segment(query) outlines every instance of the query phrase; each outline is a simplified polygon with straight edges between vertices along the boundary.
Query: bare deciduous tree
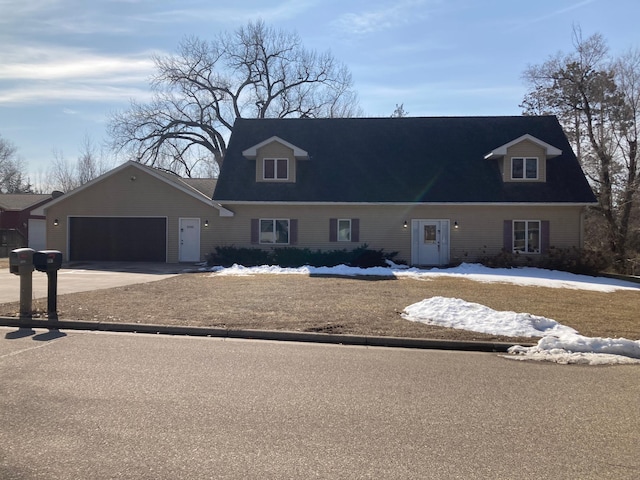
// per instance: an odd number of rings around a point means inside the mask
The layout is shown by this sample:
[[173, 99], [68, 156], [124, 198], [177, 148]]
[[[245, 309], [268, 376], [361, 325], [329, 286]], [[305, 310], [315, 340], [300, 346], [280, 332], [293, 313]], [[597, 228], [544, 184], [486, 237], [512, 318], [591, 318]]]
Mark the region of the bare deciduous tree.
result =
[[27, 193], [31, 192], [31, 186], [26, 176], [24, 169], [24, 164], [19, 158], [17, 154], [17, 147], [10, 141], [0, 136], [0, 193]]
[[573, 144], [583, 168], [590, 179], [599, 201], [597, 210], [606, 221], [609, 247], [619, 268], [623, 268], [629, 243], [629, 222], [637, 196], [638, 184], [638, 123], [640, 119], [640, 53], [636, 51], [616, 59], [611, 58], [604, 38], [597, 34], [583, 40], [580, 29], [574, 29], [574, 51], [568, 54], [557, 54], [541, 65], [529, 66], [523, 76], [530, 89], [522, 104], [525, 114], [553, 114], [558, 117]]
[[52, 153], [53, 159], [49, 168], [47, 177], [49, 178], [46, 188], [50, 190], [60, 190], [64, 192], [68, 192], [96, 178], [109, 170], [112, 166], [103, 153], [98, 151], [90, 137], [85, 136], [76, 163], [71, 163], [66, 159], [61, 151], [55, 150]]
[[138, 161], [190, 176], [204, 169], [220, 168], [226, 151], [226, 143], [236, 118], [331, 117], [348, 117], [360, 114], [350, 72], [329, 53], [317, 53], [304, 48], [298, 35], [270, 28], [260, 21], [222, 35], [210, 42], [195, 38], [186, 38], [180, 44], [176, 55], [155, 57], [156, 73], [151, 84], [155, 92], [153, 101], [145, 104], [133, 102], [128, 110], [112, 115], [109, 127], [113, 145], [118, 151], [124, 151]]
[[410, 114], [404, 109], [404, 104], [396, 104], [396, 107], [394, 111], [391, 116], [393, 118], [401, 118], [406, 117]]

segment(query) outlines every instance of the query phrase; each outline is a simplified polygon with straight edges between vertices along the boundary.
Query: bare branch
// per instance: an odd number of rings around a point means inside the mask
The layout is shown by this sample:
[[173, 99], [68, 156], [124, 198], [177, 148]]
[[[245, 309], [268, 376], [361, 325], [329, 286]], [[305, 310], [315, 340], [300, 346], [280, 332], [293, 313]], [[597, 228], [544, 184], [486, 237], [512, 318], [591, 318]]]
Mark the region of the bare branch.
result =
[[[109, 127], [113, 148], [130, 158], [152, 165], [174, 165], [177, 172], [189, 175], [193, 170], [193, 162], [202, 163], [205, 159], [200, 153], [206, 152], [208, 162], [222, 165], [229, 136], [236, 118], [331, 117], [352, 116], [360, 114], [351, 76], [346, 67], [335, 60], [329, 52], [320, 54], [304, 49], [297, 34], [270, 28], [260, 21], [240, 28], [232, 33], [225, 33], [209, 42], [193, 37], [183, 39], [175, 55], [155, 57], [156, 73], [150, 84], [155, 92], [153, 101], [147, 104], [132, 102], [128, 110], [112, 115]], [[191, 148], [199, 154], [190, 155]]]

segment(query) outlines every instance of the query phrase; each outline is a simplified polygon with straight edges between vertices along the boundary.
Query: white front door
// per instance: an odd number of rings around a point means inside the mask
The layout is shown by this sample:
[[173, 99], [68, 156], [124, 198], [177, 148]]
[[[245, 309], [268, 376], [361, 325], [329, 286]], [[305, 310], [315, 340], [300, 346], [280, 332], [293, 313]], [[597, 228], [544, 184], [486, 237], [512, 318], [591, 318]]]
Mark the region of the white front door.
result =
[[42, 250], [46, 249], [46, 220], [42, 219], [28, 219], [28, 244], [29, 248], [36, 250]]
[[412, 222], [412, 265], [446, 265], [449, 261], [449, 228], [450, 224], [449, 220], [428, 220], [414, 219]]
[[200, 218], [179, 218], [179, 226], [180, 230], [179, 235], [180, 242], [179, 249], [179, 262], [195, 262], [200, 261]]

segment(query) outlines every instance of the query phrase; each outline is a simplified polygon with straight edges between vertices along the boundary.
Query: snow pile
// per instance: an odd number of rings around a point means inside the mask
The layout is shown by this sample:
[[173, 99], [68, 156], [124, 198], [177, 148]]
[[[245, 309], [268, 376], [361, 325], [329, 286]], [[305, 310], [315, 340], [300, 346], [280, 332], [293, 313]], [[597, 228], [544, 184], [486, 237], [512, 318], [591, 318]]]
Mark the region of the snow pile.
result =
[[[562, 363], [582, 363], [594, 365], [611, 364], [640, 363], [640, 342], [624, 339], [596, 338], [584, 337], [574, 330], [551, 319], [526, 313], [499, 312], [482, 305], [454, 298], [434, 297], [406, 307], [402, 316], [408, 320], [496, 335], [516, 337], [542, 337], [534, 347], [514, 346], [508, 350], [514, 355], [504, 357], [520, 360], [541, 360]], [[236, 265], [229, 268], [217, 267], [210, 269], [215, 276], [242, 276], [266, 274], [330, 275], [351, 276], [383, 276], [428, 280], [444, 276], [452, 276], [476, 281], [507, 283], [525, 286], [542, 286], [550, 288], [562, 288], [609, 292], [617, 290], [631, 290], [640, 291], [640, 285], [620, 280], [567, 273], [528, 267], [508, 269], [494, 269], [475, 264], [462, 264], [456, 268], [426, 270], [390, 264], [390, 267], [358, 268], [341, 265], [336, 267], [314, 267], [284, 268], [276, 266], [245, 267]]]
[[530, 347], [516, 346], [509, 348], [509, 352], [520, 356], [505, 357], [520, 360], [552, 361], [563, 364], [580, 363], [594, 365], [640, 363], [640, 341], [634, 341], [622, 338], [615, 339], [607, 338], [591, 338], [576, 334], [556, 336], [546, 336], [541, 339], [536, 346]]
[[454, 298], [434, 297], [406, 307], [401, 317], [411, 321], [490, 334], [517, 337], [542, 337], [534, 347], [515, 346], [510, 348], [509, 353], [515, 354], [507, 359], [550, 361], [564, 364], [583, 363], [592, 365], [640, 363], [640, 342], [624, 339], [596, 338], [584, 337], [573, 329], [548, 318], [529, 314], [504, 311], [496, 311], [486, 306]]
[[308, 266], [293, 268], [287, 268], [276, 266], [245, 267], [237, 264], [227, 268], [217, 266], [209, 269], [216, 276], [241, 276], [268, 274], [334, 275], [345, 276], [370, 276], [408, 278], [427, 280], [445, 276], [459, 277], [475, 281], [491, 283], [507, 283], [525, 286], [542, 286], [550, 288], [565, 288], [598, 291], [607, 293], [617, 290], [640, 290], [640, 284], [614, 279], [575, 274], [530, 267], [514, 268], [491, 268], [478, 264], [462, 264], [453, 268], [441, 269], [437, 268], [427, 269], [411, 268], [391, 263], [389, 267], [358, 268], [341, 265], [333, 267], [312, 267]]
[[408, 320], [447, 327], [474, 331], [482, 333], [515, 337], [537, 337], [545, 335], [557, 335], [565, 333], [577, 333], [574, 329], [560, 324], [554, 320], [525, 313], [519, 313], [507, 311], [497, 311], [480, 304], [467, 302], [456, 298], [432, 297], [405, 308], [402, 317]]

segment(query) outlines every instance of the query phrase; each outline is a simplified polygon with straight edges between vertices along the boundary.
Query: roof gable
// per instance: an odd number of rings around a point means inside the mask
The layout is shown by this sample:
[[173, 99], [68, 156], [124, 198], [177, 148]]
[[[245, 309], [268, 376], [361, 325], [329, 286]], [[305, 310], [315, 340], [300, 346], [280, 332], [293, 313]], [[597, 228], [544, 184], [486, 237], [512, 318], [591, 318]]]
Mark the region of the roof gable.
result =
[[308, 153], [304, 150], [282, 139], [277, 136], [273, 136], [269, 138], [244, 150], [242, 153], [243, 156], [250, 159], [255, 159], [257, 155], [258, 150], [262, 147], [274, 142], [279, 143], [293, 150], [293, 154], [296, 159], [309, 159]]
[[[217, 203], [212, 202], [210, 196], [206, 194], [198, 188], [200, 186], [191, 186], [183, 179], [176, 175], [158, 170], [152, 167], [146, 166], [134, 161], [129, 161], [120, 165], [100, 176], [90, 181], [45, 205], [44, 212], [50, 207], [58, 203], [74, 196], [90, 188], [96, 184], [122, 171], [127, 168], [133, 168], [138, 170], [142, 173], [150, 175], [159, 180], [206, 204], [214, 207], [220, 211], [222, 215], [229, 212]], [[135, 180], [135, 176], [132, 176], [132, 180]]]
[[485, 155], [486, 159], [502, 157], [506, 155], [509, 148], [524, 141], [529, 141], [537, 145], [545, 150], [547, 158], [551, 158], [556, 157], [562, 154], [562, 150], [559, 149], [529, 134], [525, 134], [513, 140], [494, 149]]
[[[383, 203], [476, 203], [539, 202], [594, 203], [595, 198], [560, 125], [554, 116], [515, 116], [511, 117], [432, 117], [295, 119], [238, 119], [235, 124], [213, 198], [216, 202]], [[486, 154], [519, 139], [537, 139], [536, 143], [550, 146], [552, 154], [561, 152], [554, 161], [548, 163], [547, 181], [531, 185], [508, 185], [503, 181], [498, 162], [486, 162]], [[313, 162], [299, 162], [296, 183], [277, 184], [255, 181], [256, 161], [249, 160], [244, 153], [274, 138], [284, 139], [308, 153]]]

